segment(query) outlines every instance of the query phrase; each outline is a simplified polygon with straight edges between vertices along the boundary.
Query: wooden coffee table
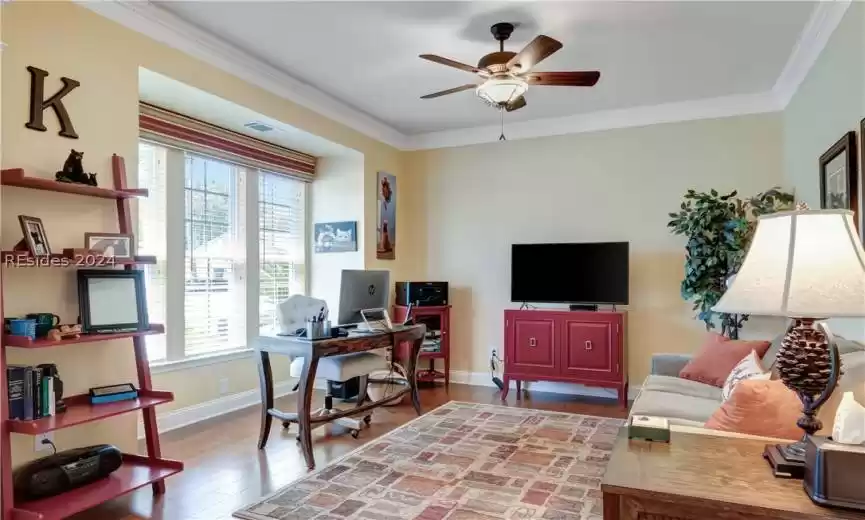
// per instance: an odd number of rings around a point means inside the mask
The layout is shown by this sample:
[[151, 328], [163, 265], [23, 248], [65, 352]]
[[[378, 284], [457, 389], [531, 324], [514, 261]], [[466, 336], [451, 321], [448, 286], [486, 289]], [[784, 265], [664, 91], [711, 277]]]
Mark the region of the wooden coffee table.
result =
[[820, 507], [811, 502], [802, 487], [802, 480], [776, 479], [761, 454], [767, 441], [718, 437], [706, 435], [671, 432], [671, 444], [627, 440], [627, 429], [622, 427], [602, 483], [605, 520], [747, 520], [754, 519], [815, 520], [865, 520], [865, 513]]

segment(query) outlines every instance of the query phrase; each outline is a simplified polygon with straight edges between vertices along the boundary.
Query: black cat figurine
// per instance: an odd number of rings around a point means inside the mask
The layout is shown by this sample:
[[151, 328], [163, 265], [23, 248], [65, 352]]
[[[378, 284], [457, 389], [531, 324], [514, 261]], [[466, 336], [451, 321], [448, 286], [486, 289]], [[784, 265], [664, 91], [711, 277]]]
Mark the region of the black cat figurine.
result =
[[62, 171], [57, 172], [55, 177], [58, 182], [63, 182], [83, 184], [93, 186], [97, 186], [96, 174], [92, 173], [85, 173], [82, 161], [83, 157], [83, 153], [72, 149], [64, 163]]

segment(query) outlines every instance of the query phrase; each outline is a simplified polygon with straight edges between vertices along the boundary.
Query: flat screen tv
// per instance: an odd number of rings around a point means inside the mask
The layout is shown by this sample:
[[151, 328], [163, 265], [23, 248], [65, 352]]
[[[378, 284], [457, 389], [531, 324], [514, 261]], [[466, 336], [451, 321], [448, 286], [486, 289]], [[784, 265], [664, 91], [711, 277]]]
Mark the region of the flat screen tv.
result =
[[629, 242], [607, 242], [600, 243], [518, 244], [512, 245], [511, 301], [517, 302], [607, 304], [627, 304], [629, 295]]

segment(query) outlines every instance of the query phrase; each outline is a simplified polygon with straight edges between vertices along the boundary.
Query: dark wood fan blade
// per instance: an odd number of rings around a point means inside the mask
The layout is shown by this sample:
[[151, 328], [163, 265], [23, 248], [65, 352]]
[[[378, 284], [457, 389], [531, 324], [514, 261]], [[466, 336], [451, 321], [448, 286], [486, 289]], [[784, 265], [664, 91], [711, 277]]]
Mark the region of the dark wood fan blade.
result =
[[520, 97], [513, 101], [505, 107], [506, 112], [511, 112], [519, 109], [526, 106], [526, 101], [524, 96], [520, 96]]
[[576, 71], [572, 72], [534, 72], [525, 76], [525, 79], [532, 85], [563, 86], [580, 86], [589, 87], [593, 86], [598, 82], [600, 75], [600, 71]]
[[467, 84], [461, 86], [445, 90], [422, 96], [421, 95], [421, 99], [428, 99], [435, 98], [446, 95], [459, 92], [476, 88], [478, 86], [475, 84]]
[[485, 77], [490, 76], [488, 72], [482, 69], [439, 56], [430, 54], [423, 54], [418, 56], [423, 59], [469, 72], [472, 72], [481, 75]]
[[533, 40], [515, 56], [509, 60], [506, 66], [512, 72], [517, 74], [527, 72], [536, 65], [563, 47], [563, 43], [544, 35], [539, 35]]

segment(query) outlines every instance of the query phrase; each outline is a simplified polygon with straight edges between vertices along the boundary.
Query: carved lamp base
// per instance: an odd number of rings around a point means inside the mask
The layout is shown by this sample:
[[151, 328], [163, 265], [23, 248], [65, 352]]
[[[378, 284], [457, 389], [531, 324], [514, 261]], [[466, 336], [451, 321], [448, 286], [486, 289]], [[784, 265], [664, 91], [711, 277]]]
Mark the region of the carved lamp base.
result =
[[784, 338], [776, 360], [780, 379], [787, 387], [795, 392], [801, 401], [803, 414], [796, 423], [806, 434], [801, 441], [789, 444], [767, 445], [763, 455], [772, 467], [776, 477], [800, 479], [804, 477], [805, 458], [805, 439], [822, 429], [822, 423], [816, 416], [818, 409], [830, 397], [836, 386], [840, 373], [840, 360], [834, 338], [824, 322], [811, 318], [795, 318]]

